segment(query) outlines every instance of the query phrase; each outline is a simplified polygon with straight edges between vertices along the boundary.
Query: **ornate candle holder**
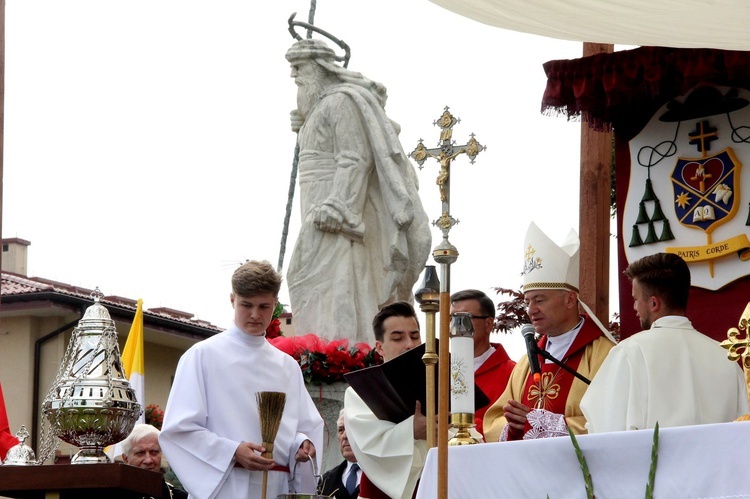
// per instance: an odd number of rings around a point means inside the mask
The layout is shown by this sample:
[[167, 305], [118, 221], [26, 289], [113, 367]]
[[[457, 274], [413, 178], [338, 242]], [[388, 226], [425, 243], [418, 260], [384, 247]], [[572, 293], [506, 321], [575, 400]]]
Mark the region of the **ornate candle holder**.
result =
[[141, 407], [136, 398], [134, 391], [123, 373], [115, 326], [106, 309], [100, 302], [102, 295], [98, 289], [92, 295], [95, 303], [88, 308], [73, 333], [55, 381], [42, 405], [42, 414], [49, 422], [53, 433], [61, 440], [79, 447], [79, 452], [71, 459], [71, 464], [107, 463], [111, 460], [103, 451], [104, 447], [120, 442], [131, 432], [141, 412]]
[[474, 332], [471, 313], [466, 312], [457, 312], [452, 315], [450, 330], [450, 344], [451, 356], [450, 363], [451, 385], [451, 425], [458, 430], [454, 437], [448, 442], [448, 446], [475, 444], [480, 442], [470, 434], [470, 429], [475, 426], [474, 417], [474, 397], [473, 342]]
[[436, 351], [435, 316], [439, 311], [440, 289], [440, 283], [434, 265], [425, 266], [423, 281], [415, 295], [415, 299], [420, 305], [421, 310], [426, 314], [426, 335], [424, 360], [426, 371], [426, 406], [425, 414], [427, 418], [427, 441], [430, 448], [435, 447], [435, 421], [436, 407], [435, 372], [438, 361], [438, 355]]

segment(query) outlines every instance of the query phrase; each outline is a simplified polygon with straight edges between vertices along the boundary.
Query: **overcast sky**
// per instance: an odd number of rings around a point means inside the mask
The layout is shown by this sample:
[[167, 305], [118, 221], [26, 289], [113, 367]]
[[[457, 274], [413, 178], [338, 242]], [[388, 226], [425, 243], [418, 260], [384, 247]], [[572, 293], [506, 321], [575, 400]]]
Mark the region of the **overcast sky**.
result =
[[[229, 283], [232, 270], [245, 259], [266, 259], [277, 265], [296, 136], [290, 130], [289, 113], [295, 106], [296, 92], [284, 54], [293, 41], [287, 30], [287, 19], [295, 11], [299, 20], [308, 20], [308, 1], [257, 2], [233, 0], [205, 2], [166, 0], [107, 2], [99, 0], [6, 0], [6, 59], [3, 236], [30, 240], [28, 275], [52, 279], [134, 299], [143, 297], [145, 309], [170, 306], [225, 328], [230, 324]], [[449, 234], [460, 255], [451, 272], [451, 291], [477, 287], [498, 301], [492, 287], [519, 287], [525, 230], [532, 219], [558, 243], [578, 222], [579, 124], [539, 113], [546, 80], [541, 64], [549, 60], [581, 57], [582, 44], [501, 30], [462, 18], [429, 2], [318, 0], [315, 23], [351, 45], [350, 68], [386, 85], [388, 92], [387, 114], [402, 126], [400, 139], [408, 154], [422, 137], [429, 148], [437, 145], [439, 130], [433, 123], [447, 106], [461, 121], [454, 129], [454, 139], [463, 144], [472, 132], [486, 148], [473, 165], [459, 157], [452, 167], [452, 215], [460, 221]], [[440, 216], [436, 161], [418, 172], [421, 196], [431, 221]], [[295, 196], [283, 273], [293, 250], [301, 214]], [[289, 305], [288, 292], [283, 287], [280, 301]], [[440, 241], [440, 232], [433, 228], [433, 247]]]

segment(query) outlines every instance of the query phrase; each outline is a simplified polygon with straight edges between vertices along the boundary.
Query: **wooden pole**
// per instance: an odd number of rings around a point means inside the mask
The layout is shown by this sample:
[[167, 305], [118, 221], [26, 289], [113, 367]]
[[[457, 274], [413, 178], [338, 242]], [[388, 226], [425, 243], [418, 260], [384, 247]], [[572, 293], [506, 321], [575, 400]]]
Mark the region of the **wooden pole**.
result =
[[448, 446], [450, 386], [449, 341], [450, 315], [450, 264], [441, 264], [440, 322], [438, 378], [438, 499], [448, 499]]
[[[580, 235], [580, 297], [606, 327], [609, 322], [609, 283], [610, 229], [610, 195], [612, 151], [612, 132], [596, 132], [585, 122], [581, 122], [579, 231]], [[583, 57], [603, 53], [612, 53], [615, 46], [608, 44], [583, 43]]]

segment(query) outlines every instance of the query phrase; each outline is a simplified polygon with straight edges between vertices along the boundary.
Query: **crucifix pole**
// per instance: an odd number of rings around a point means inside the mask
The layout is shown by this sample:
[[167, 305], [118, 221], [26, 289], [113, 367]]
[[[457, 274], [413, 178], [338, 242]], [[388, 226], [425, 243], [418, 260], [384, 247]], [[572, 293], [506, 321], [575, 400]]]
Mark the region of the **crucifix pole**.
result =
[[[440, 322], [440, 339], [438, 360], [438, 499], [447, 499], [448, 481], [448, 419], [450, 395], [449, 332], [450, 322], [450, 265], [457, 260], [458, 251], [448, 240], [450, 229], [459, 222], [450, 215], [450, 168], [452, 160], [461, 154], [467, 154], [472, 164], [479, 153], [485, 149], [472, 134], [467, 144], [457, 147], [452, 138], [453, 126], [461, 121], [452, 115], [446, 106], [442, 115], [433, 123], [441, 129], [439, 148], [427, 149], [420, 138], [415, 150], [408, 155], [418, 163], [420, 170], [427, 158], [433, 158], [439, 161], [440, 168], [436, 181], [440, 191], [441, 207], [441, 217], [432, 223], [442, 230], [443, 240], [433, 249], [433, 258], [440, 266], [440, 296], [439, 300]], [[427, 435], [434, 434], [434, 414], [427, 413]], [[432, 395], [429, 389], [426, 395], [429, 401]], [[427, 364], [428, 381], [430, 370]]]

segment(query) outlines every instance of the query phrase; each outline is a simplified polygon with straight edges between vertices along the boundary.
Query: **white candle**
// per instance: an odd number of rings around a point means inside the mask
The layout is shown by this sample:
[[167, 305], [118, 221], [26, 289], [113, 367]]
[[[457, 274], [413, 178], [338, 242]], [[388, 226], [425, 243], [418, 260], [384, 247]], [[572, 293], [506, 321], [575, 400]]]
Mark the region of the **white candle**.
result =
[[450, 345], [451, 358], [450, 362], [451, 372], [451, 414], [465, 413], [474, 414], [474, 383], [473, 354], [474, 350], [473, 339], [471, 336], [451, 336]]

